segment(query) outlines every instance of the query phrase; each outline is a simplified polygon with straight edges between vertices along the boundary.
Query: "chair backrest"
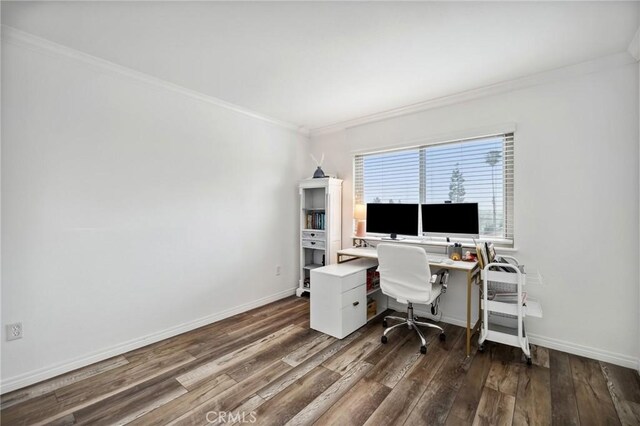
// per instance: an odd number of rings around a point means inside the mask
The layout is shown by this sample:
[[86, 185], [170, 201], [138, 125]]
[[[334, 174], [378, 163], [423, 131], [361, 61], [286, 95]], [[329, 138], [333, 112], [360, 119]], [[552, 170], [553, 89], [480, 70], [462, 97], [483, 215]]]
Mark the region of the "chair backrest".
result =
[[391, 244], [384, 243], [377, 246], [377, 251], [379, 264], [378, 271], [380, 275], [380, 286], [383, 293], [396, 299], [402, 303], [430, 303], [432, 288], [430, 281], [431, 273], [426, 252], [422, 248], [405, 245]]

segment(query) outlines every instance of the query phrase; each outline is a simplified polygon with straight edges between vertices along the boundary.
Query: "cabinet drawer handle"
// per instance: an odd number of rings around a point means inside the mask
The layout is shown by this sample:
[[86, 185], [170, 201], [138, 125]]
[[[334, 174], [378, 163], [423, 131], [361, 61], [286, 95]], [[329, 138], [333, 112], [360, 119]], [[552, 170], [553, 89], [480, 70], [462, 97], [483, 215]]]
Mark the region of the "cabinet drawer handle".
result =
[[317, 235], [314, 233], [309, 234], [312, 236], [310, 237], [314, 237]]
[[311, 243], [310, 241], [311, 245], [315, 245], [316, 243], [312, 241]]
[[355, 301], [354, 303], [353, 301], [353, 306], [355, 306], [359, 305], [359, 301]]

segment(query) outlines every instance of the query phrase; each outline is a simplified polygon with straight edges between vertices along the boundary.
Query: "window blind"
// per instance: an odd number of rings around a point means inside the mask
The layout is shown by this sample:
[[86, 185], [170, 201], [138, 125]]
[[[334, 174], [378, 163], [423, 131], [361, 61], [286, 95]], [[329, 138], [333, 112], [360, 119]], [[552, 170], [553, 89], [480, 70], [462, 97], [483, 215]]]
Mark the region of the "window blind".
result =
[[420, 153], [418, 149], [400, 151], [360, 156], [356, 156], [356, 175], [361, 176], [356, 181], [356, 185], [359, 189], [356, 193], [356, 199], [363, 203], [419, 203], [419, 157]]
[[361, 204], [376, 202], [414, 203], [475, 202], [479, 204], [480, 233], [482, 238], [513, 242], [513, 140], [513, 133], [456, 141], [388, 152], [356, 155], [354, 162], [354, 193], [356, 203]]

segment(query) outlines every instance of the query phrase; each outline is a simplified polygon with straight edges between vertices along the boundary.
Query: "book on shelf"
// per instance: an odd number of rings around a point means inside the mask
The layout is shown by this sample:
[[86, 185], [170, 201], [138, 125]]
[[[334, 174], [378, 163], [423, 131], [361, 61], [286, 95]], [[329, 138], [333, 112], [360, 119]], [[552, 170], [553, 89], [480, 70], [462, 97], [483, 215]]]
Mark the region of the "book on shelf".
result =
[[325, 230], [325, 216], [326, 218], [325, 212], [317, 212], [307, 213], [306, 218], [306, 229], [310, 229]]

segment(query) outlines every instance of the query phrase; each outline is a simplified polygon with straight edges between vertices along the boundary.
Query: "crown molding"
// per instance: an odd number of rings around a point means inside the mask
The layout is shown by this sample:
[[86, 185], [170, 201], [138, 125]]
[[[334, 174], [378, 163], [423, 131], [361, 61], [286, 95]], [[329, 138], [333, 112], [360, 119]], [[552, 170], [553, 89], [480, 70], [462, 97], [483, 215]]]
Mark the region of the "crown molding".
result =
[[502, 82], [450, 95], [432, 99], [417, 103], [325, 126], [311, 129], [310, 136], [316, 136], [335, 132], [370, 123], [459, 103], [466, 102], [481, 98], [539, 85], [572, 78], [582, 75], [593, 73], [634, 63], [634, 58], [627, 52], [622, 52], [611, 55], [605, 56], [589, 61], [528, 76]]
[[358, 148], [350, 152], [352, 155], [378, 153], [403, 149], [415, 148], [427, 145], [435, 145], [444, 144], [471, 139], [475, 139], [509, 133], [515, 133], [518, 125], [514, 122], [506, 122], [506, 123], [463, 129], [451, 132], [435, 134], [425, 137], [408, 140], [404, 140], [380, 147], [374, 151], [369, 147]]
[[628, 48], [628, 52], [637, 60], [635, 61], [640, 61], [640, 27], [639, 27], [630, 43]]
[[240, 106], [167, 81], [162, 79], [109, 61], [51, 41], [7, 25], [2, 25], [1, 34], [3, 40], [19, 46], [69, 59], [122, 76], [181, 94], [200, 101], [219, 107], [296, 132], [305, 136], [309, 137], [309, 130], [305, 127], [277, 119]]

